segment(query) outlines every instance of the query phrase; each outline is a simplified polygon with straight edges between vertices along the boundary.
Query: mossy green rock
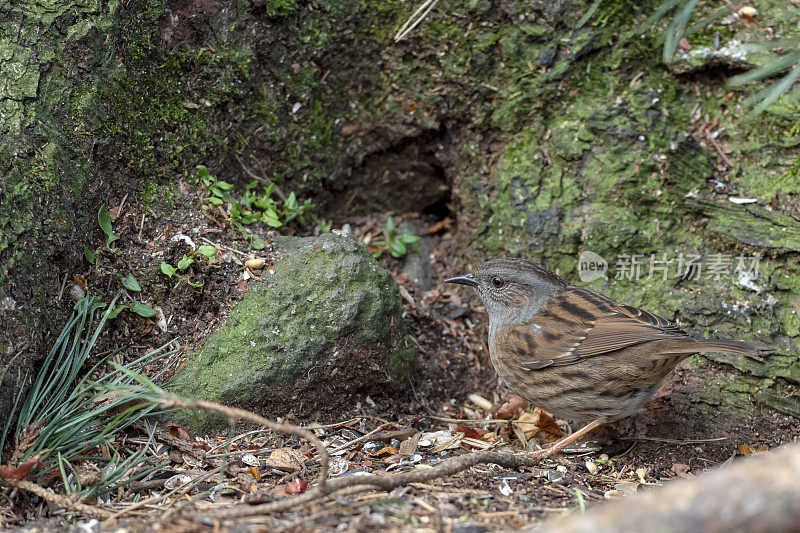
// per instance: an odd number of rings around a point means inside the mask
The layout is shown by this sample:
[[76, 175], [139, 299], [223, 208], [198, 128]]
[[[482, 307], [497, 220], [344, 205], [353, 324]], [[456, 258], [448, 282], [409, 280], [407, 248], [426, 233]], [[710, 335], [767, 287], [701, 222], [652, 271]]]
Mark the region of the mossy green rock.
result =
[[[407, 371], [416, 356], [403, 324], [401, 300], [397, 286], [390, 274], [375, 261], [361, 242], [352, 237], [328, 234], [317, 238], [281, 238], [276, 249], [284, 254], [264, 283], [251, 284], [250, 290], [232, 311], [226, 326], [210, 337], [200, 352], [176, 377], [173, 390], [182, 395], [243, 407], [265, 414], [283, 414], [289, 411], [306, 416], [342, 408], [356, 395], [389, 390]], [[207, 412], [190, 412], [179, 419], [196, 430], [213, 428], [223, 420]]]

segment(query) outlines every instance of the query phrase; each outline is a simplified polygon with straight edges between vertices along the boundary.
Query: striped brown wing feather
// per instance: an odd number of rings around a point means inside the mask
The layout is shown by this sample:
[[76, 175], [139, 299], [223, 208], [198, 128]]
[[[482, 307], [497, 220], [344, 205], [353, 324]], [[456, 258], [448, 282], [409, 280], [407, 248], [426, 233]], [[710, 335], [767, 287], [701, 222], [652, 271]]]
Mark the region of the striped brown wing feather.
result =
[[639, 309], [622, 305], [600, 294], [579, 287], [568, 287], [562, 291], [530, 321], [504, 330], [508, 330], [502, 341], [507, 346], [511, 346], [520, 359], [522, 368], [530, 371], [548, 367], [574, 364], [587, 357], [597, 356], [646, 342], [664, 339], [691, 339], [688, 334], [672, 323], [661, 317]]

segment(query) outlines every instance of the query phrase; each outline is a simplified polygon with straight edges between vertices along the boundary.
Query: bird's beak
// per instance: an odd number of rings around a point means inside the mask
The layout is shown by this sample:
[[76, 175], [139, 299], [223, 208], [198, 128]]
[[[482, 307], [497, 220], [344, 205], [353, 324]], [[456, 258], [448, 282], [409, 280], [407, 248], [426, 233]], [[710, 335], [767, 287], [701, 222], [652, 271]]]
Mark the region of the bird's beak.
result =
[[466, 275], [450, 278], [445, 280], [446, 283], [451, 283], [460, 284], [472, 287], [477, 287], [478, 283], [472, 274], [466, 274]]

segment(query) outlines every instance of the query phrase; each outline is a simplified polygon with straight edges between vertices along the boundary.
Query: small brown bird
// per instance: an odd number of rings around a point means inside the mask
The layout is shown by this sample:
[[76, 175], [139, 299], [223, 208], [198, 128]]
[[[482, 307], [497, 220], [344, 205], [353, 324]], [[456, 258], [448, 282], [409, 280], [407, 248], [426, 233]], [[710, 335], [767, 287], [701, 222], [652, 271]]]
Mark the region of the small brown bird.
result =
[[474, 287], [483, 302], [489, 316], [489, 351], [494, 368], [511, 389], [534, 405], [565, 418], [591, 422], [540, 453], [543, 458], [552, 455], [600, 425], [630, 416], [638, 412], [657, 390], [662, 379], [683, 359], [700, 352], [729, 352], [757, 356], [772, 350], [745, 342], [694, 338], [674, 324], [652, 313], [618, 303], [598, 293], [569, 283], [540, 264], [523, 259], [502, 258], [487, 261], [472, 274], [450, 278], [444, 281]]

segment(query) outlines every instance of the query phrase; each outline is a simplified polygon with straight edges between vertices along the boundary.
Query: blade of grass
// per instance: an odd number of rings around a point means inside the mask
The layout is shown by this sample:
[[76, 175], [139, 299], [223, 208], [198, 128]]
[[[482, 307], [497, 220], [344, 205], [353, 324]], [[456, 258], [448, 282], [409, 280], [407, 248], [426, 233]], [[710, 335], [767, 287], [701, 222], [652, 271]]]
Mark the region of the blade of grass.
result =
[[690, 36], [700, 31], [716, 21], [724, 17], [732, 11], [732, 5], [725, 5], [706, 17], [688, 27], [684, 33], [684, 37]]
[[659, 7], [637, 30], [637, 32], [641, 33], [649, 29], [659, 23], [668, 12], [678, 4], [682, 0], [665, 0]]
[[690, 0], [683, 6], [673, 18], [668, 26], [666, 31], [663, 52], [663, 58], [666, 63], [671, 62], [677, 51], [679, 45], [680, 39], [684, 37], [684, 33], [689, 20], [699, 0]]
[[579, 21], [576, 25], [576, 29], [582, 28], [594, 14], [599, 6], [603, 0], [595, 0], [587, 11]]
[[727, 82], [732, 86], [739, 86], [750, 82], [757, 81], [776, 75], [790, 67], [800, 63], [800, 50], [796, 50], [777, 58], [758, 68], [730, 78]]
[[753, 109], [749, 115], [757, 115], [777, 101], [781, 96], [785, 94], [788, 90], [800, 76], [800, 65], [796, 66], [778, 82], [747, 99], [745, 103], [752, 103], [756, 101], [761, 100], [759, 104]]

